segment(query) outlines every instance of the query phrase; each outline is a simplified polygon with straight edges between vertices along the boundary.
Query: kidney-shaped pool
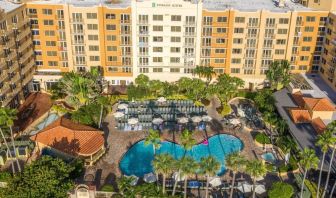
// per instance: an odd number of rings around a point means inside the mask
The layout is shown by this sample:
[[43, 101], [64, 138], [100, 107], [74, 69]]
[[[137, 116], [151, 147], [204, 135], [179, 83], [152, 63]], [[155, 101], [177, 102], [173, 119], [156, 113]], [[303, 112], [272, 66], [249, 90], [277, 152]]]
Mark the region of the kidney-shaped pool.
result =
[[[243, 148], [243, 144], [241, 140], [231, 135], [224, 134], [216, 135], [208, 139], [208, 145], [201, 143], [193, 146], [191, 150], [186, 152], [186, 155], [194, 158], [195, 160], [200, 161], [201, 158], [210, 155], [215, 157], [221, 164], [221, 168], [217, 175], [222, 175], [226, 172], [225, 163], [225, 157], [232, 152], [239, 151]], [[134, 144], [125, 154], [121, 160], [119, 164], [121, 170], [124, 175], [135, 175], [141, 177], [148, 173], [153, 172], [152, 162], [154, 158], [154, 153], [152, 145], [145, 145], [144, 140], [142, 140]], [[181, 145], [173, 143], [168, 141], [163, 141], [165, 142], [161, 142], [161, 146], [157, 151], [156, 149], [156, 154], [164, 153], [168, 153], [174, 157], [175, 159], [179, 159], [183, 157], [185, 153], [184, 149]]]

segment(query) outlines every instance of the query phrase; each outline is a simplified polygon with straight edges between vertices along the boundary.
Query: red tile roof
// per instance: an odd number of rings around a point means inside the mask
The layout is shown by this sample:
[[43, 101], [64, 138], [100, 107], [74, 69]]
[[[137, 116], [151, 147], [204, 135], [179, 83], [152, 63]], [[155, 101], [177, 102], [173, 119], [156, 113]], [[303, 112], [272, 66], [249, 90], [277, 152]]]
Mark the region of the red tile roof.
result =
[[37, 134], [31, 137], [31, 140], [38, 142], [56, 149], [63, 152], [74, 156], [79, 155], [83, 155], [85, 156], [94, 154], [102, 148], [104, 144], [104, 139], [102, 131], [96, 129], [91, 127], [80, 124], [75, 123], [68, 119], [62, 117], [57, 120], [45, 128]]
[[313, 119], [311, 123], [316, 132], [319, 134], [323, 133], [325, 131], [326, 127], [325, 123], [324, 123], [320, 117]]
[[313, 98], [303, 97], [303, 99], [308, 108], [312, 110], [313, 111], [335, 111], [335, 105], [330, 102], [331, 101], [326, 98], [320, 98], [322, 99]]
[[289, 112], [295, 124], [304, 123], [310, 123], [311, 119], [311, 116], [308, 110], [304, 109], [300, 109], [292, 108], [294, 109], [290, 109]]
[[305, 102], [304, 102], [303, 98], [303, 94], [299, 91], [294, 93], [293, 92], [292, 96], [296, 104], [300, 107], [304, 107]]

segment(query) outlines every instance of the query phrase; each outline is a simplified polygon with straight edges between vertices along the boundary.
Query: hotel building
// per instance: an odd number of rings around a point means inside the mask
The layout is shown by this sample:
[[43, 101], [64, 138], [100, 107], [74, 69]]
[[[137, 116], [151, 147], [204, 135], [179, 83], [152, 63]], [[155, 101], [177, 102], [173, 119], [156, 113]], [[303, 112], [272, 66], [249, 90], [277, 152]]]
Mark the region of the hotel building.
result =
[[141, 73], [148, 75], [151, 79], [174, 81], [184, 76], [192, 78], [192, 72], [196, 65], [212, 66], [218, 74], [224, 73], [242, 78], [246, 83], [246, 87], [253, 88], [263, 85], [266, 71], [272, 61], [286, 59], [291, 62], [291, 73], [307, 73], [330, 70], [328, 62], [333, 61], [331, 47], [335, 36], [333, 19], [334, 15], [330, 10], [336, 1], [331, 1], [330, 5], [321, 4], [317, 7], [309, 1], [304, 1], [280, 0], [254, 0], [250, 3], [244, 0], [123, 0], [97, 1], [93, 0], [44, 0], [27, 2], [24, 6], [14, 5], [25, 8], [31, 23], [31, 31], [34, 48], [36, 70], [33, 81], [30, 85], [32, 90], [47, 90], [60, 79], [63, 72], [78, 71], [87, 71], [94, 67], [100, 68], [105, 80], [111, 85], [127, 85], [135, 79]]
[[15, 4], [4, 0], [0, 0], [0, 105], [3, 106], [17, 107], [24, 98], [29, 92], [29, 83], [32, 82], [35, 67], [35, 63], [32, 39], [31, 36], [30, 21], [26, 14], [25, 6], [21, 4]]

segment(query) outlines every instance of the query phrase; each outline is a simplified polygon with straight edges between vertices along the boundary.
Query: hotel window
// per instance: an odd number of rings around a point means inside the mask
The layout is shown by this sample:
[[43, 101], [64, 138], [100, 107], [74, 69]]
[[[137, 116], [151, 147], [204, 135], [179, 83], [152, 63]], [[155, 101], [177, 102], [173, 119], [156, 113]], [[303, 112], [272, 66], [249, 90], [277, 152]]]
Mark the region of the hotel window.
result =
[[313, 16], [307, 16], [306, 19], [307, 22], [315, 22], [316, 18]]
[[59, 30], [60, 29], [65, 29], [65, 22], [63, 21], [58, 21]]
[[42, 9], [42, 13], [45, 15], [52, 15], [52, 10], [50, 9]]
[[234, 28], [234, 32], [235, 34], [239, 33], [240, 34], [244, 33], [244, 28]]
[[163, 15], [153, 15], [153, 21], [163, 21]]
[[223, 74], [224, 73], [224, 69], [222, 68], [214, 68], [214, 72], [218, 74]]
[[98, 35], [88, 35], [88, 40], [98, 40]]
[[62, 10], [57, 10], [57, 19], [64, 19], [64, 11]]
[[107, 30], [116, 30], [116, 25], [112, 24], [107, 24], [106, 27]]
[[109, 14], [111, 13], [105, 15], [106, 19], [115, 19], [116, 17], [116, 15], [114, 14]]
[[307, 70], [307, 66], [305, 65], [300, 65], [299, 68], [299, 70]]
[[289, 19], [287, 18], [280, 18], [279, 20], [279, 24], [288, 24], [289, 23]]
[[88, 31], [89, 30], [98, 30], [98, 24], [87, 24]]
[[100, 57], [98, 56], [90, 56], [90, 61], [99, 61], [100, 59]]
[[171, 42], [181, 42], [181, 37], [171, 37]]
[[236, 74], [240, 73], [240, 68], [231, 68], [231, 73], [236, 73]]
[[304, 31], [305, 29], [305, 32], [313, 32], [314, 31], [314, 27], [306, 26], [308, 27], [305, 27]]
[[225, 49], [221, 48], [217, 49], [215, 49], [215, 53], [220, 54], [224, 54], [225, 53]]
[[172, 15], [171, 17], [171, 21], [181, 21], [181, 15]]
[[36, 45], [40, 45], [40, 41], [38, 40], [33, 40], [33, 44]]
[[131, 73], [132, 72], [132, 68], [130, 67], [122, 67], [122, 72], [125, 73]]
[[180, 63], [180, 57], [170, 57], [170, 63]]
[[56, 46], [56, 42], [54, 41], [46, 41], [46, 46]]
[[109, 62], [113, 62], [117, 61], [117, 56], [108, 56], [108, 60]]
[[288, 30], [286, 29], [278, 29], [278, 32], [276, 33], [281, 34], [287, 34]]
[[97, 45], [89, 45], [89, 51], [99, 51], [99, 46]]
[[241, 54], [242, 50], [237, 48], [233, 48], [235, 49], [232, 49], [232, 54]]
[[234, 44], [242, 44], [243, 43], [243, 39], [241, 38], [234, 38], [233, 41]]
[[158, 63], [159, 63], [163, 62], [163, 58], [161, 57], [153, 57], [153, 62]]
[[170, 73], [180, 73], [180, 68], [170, 68]]
[[241, 59], [239, 58], [232, 58], [231, 61], [232, 64], [240, 64], [241, 63]]
[[171, 32], [181, 32], [181, 26], [171, 26]]
[[158, 31], [162, 32], [163, 30], [163, 26], [158, 26], [154, 25], [153, 27], [153, 31]]
[[226, 28], [216, 28], [218, 34], [219, 33], [226, 33]]
[[118, 67], [108, 67], [108, 71], [114, 73], [118, 72]]
[[163, 52], [163, 47], [153, 47], [153, 52]]
[[217, 22], [222, 23], [226, 23], [227, 21], [227, 17], [226, 17], [220, 16], [222, 17], [217, 17]]
[[272, 50], [263, 50], [263, 52], [262, 57], [267, 58], [271, 58], [272, 54]]
[[153, 68], [153, 72], [155, 73], [159, 73], [163, 72], [163, 69], [161, 68]]
[[54, 25], [54, 24], [53, 20], [45, 20], [43, 21], [44, 25]]
[[309, 60], [309, 56], [300, 56], [300, 61], [308, 61]]
[[37, 57], [38, 56], [42, 55], [42, 51], [34, 51], [34, 53]]
[[247, 39], [247, 47], [256, 47], [256, 39]]
[[46, 30], [45, 32], [45, 36], [55, 36], [55, 31], [50, 30]]
[[221, 64], [225, 63], [225, 59], [221, 59], [218, 58], [214, 59], [214, 63], [217, 64]]
[[140, 68], [140, 73], [149, 73], [149, 68]]
[[42, 66], [43, 65], [43, 61], [38, 61], [38, 60], [34, 63], [38, 66]]
[[285, 45], [286, 43], [286, 39], [277, 39], [276, 42], [277, 45]]
[[308, 46], [304, 46], [300, 49], [303, 51], [310, 51], [311, 48]]
[[180, 48], [178, 47], [171, 47], [170, 50], [171, 53], [179, 53], [180, 52]]
[[35, 9], [29, 8], [28, 10], [28, 14], [37, 14], [37, 10]]
[[255, 56], [255, 54], [256, 50], [252, 49], [247, 49], [245, 52], [247, 58], [254, 58]]
[[108, 41], [116, 41], [116, 35], [107, 35], [106, 38]]
[[225, 43], [225, 39], [223, 38], [217, 38], [216, 41], [216, 43], [220, 44], [224, 44]]
[[285, 54], [285, 50], [283, 49], [276, 49], [275, 52], [276, 55], [284, 55]]
[[52, 66], [50, 67], [54, 66], [58, 66], [58, 62], [56, 61], [48, 61], [48, 66]]
[[213, 21], [213, 17], [208, 16], [204, 16], [203, 19], [203, 24], [207, 25], [211, 25]]
[[248, 25], [251, 26], [258, 26], [258, 22], [259, 22], [258, 18], [249, 18], [249, 20]]
[[153, 38], [153, 42], [163, 42], [163, 37], [161, 36], [154, 36]]
[[303, 37], [303, 42], [311, 42], [312, 41], [312, 37]]
[[97, 13], [87, 13], [87, 19], [97, 19]]
[[195, 24], [195, 19], [196, 21], [195, 16], [187, 16], [185, 17], [186, 23], [187, 24]]
[[120, 17], [122, 22], [128, 22], [130, 19], [130, 15], [128, 14], [121, 14]]
[[248, 29], [248, 37], [256, 37], [258, 32], [258, 29], [254, 29], [256, 28], [252, 29]]
[[235, 17], [235, 23], [245, 23], [245, 17]]
[[117, 51], [117, 46], [107, 46], [107, 51]]
[[57, 56], [57, 52], [55, 51], [47, 51], [47, 56]]
[[273, 27], [275, 24], [275, 18], [266, 18], [266, 26], [269, 27]]

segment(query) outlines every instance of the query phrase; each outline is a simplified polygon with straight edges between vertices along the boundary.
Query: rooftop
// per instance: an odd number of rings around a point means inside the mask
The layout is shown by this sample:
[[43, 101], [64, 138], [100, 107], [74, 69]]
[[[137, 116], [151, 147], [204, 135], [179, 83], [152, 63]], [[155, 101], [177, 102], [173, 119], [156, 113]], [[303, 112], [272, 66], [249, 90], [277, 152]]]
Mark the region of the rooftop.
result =
[[22, 5], [20, 4], [16, 4], [6, 0], [0, 0], [0, 8], [4, 10], [6, 12], [4, 13], [10, 12], [16, 9]]

